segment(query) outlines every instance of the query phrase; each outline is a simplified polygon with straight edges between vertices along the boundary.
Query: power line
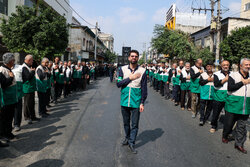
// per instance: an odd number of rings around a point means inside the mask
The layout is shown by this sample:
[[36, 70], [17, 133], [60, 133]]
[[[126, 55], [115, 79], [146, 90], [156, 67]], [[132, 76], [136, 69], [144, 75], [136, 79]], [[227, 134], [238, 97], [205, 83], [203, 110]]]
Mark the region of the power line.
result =
[[83, 21], [92, 26], [95, 27], [95, 26], [96, 25], [92, 24], [82, 17], [67, 1], [65, 1], [66, 4], [79, 16]]

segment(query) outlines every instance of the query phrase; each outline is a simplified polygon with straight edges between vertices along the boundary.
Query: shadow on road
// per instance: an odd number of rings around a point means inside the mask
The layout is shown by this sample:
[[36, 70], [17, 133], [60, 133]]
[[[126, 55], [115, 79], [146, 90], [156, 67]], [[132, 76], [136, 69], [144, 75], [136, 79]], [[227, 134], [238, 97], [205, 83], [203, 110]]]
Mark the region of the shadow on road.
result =
[[64, 165], [64, 161], [56, 159], [43, 159], [45, 160], [41, 160], [31, 164], [25, 167], [60, 167]]
[[150, 130], [146, 130], [140, 133], [137, 138], [137, 142], [139, 142], [134, 146], [137, 148], [142, 146], [148, 143], [149, 142], [154, 142], [154, 141], [162, 136], [164, 132], [161, 128], [156, 128], [158, 129]]

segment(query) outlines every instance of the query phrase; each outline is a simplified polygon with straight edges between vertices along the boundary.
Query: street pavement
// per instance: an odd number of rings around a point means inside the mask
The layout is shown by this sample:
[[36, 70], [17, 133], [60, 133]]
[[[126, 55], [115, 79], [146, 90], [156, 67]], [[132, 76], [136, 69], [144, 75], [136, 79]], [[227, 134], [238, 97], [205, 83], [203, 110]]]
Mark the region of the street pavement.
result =
[[[124, 138], [124, 134], [119, 102], [120, 100], [120, 91], [114, 83], [110, 83], [108, 78], [100, 78], [91, 85], [86, 91], [75, 93], [72, 96], [62, 100], [56, 105], [51, 108], [51, 115], [47, 118], [28, 126], [24, 121], [21, 132], [16, 133], [18, 138], [12, 141], [9, 148], [0, 148], [0, 167], [96, 167], [173, 167], [180, 167], [184, 166], [201, 167], [211, 166], [230, 167], [238, 166], [245, 167], [250, 166], [250, 161], [249, 154], [245, 155], [240, 153], [234, 149], [234, 141], [227, 144], [222, 144], [221, 139], [221, 128], [214, 134], [209, 134], [210, 125], [206, 124], [203, 128], [198, 126], [198, 118], [195, 119], [191, 118], [191, 113], [187, 111], [181, 111], [179, 107], [175, 107], [173, 102], [164, 100], [158, 93], [148, 87], [148, 98], [145, 105], [145, 111], [141, 114], [139, 130], [136, 145], [139, 154], [132, 154], [127, 146], [121, 146], [121, 142]], [[249, 139], [246, 143], [246, 149], [250, 152]]]

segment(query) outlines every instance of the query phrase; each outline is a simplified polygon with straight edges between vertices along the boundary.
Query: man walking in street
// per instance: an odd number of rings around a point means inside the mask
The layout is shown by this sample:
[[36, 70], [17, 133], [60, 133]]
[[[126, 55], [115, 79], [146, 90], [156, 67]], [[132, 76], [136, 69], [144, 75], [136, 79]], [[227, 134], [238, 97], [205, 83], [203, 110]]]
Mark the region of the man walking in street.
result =
[[24, 99], [24, 117], [26, 121], [30, 124], [31, 124], [33, 119], [33, 121], [37, 121], [39, 120], [35, 115], [35, 99], [36, 83], [35, 74], [35, 70], [36, 69], [32, 68], [33, 62], [33, 56], [31, 55], [27, 55], [25, 58], [23, 65], [22, 74], [23, 85]]
[[200, 100], [200, 83], [199, 85], [200, 76], [203, 72], [202, 65], [202, 59], [197, 59], [194, 66], [192, 66], [190, 70], [191, 80], [190, 88], [192, 95], [192, 100], [191, 104], [193, 115], [192, 113], [192, 118], [195, 118], [199, 110]]
[[36, 70], [36, 83], [38, 96], [39, 102], [39, 114], [42, 118], [46, 118], [49, 114], [46, 113], [46, 102], [47, 104], [46, 97], [47, 85], [48, 75], [49, 71], [47, 67], [49, 63], [49, 62], [48, 58], [43, 58], [41, 63], [42, 64], [38, 66]]
[[3, 61], [4, 65], [0, 67], [0, 73], [4, 74], [3, 75], [4, 80], [8, 81], [6, 80], [12, 81], [2, 85], [3, 87], [2, 92], [3, 90], [3, 101], [4, 105], [1, 111], [1, 115], [3, 123], [0, 124], [4, 125], [0, 127], [0, 134], [10, 140], [15, 138], [14, 134], [12, 132], [12, 122], [14, 117], [15, 107], [18, 101], [17, 94], [17, 86], [15, 77], [11, 69], [13, 68], [15, 61], [14, 54], [12, 53], [5, 53], [3, 56]]
[[180, 89], [181, 87], [181, 109], [183, 110], [185, 109], [186, 97], [186, 93], [188, 97], [187, 100], [187, 107], [188, 111], [191, 111], [191, 100], [190, 83], [190, 78], [191, 80], [190, 71], [190, 64], [191, 63], [187, 62], [185, 64], [185, 69], [182, 70], [180, 78], [181, 82]]
[[231, 132], [234, 125], [236, 122], [235, 135], [235, 149], [236, 149], [245, 154], [247, 154], [247, 152], [244, 148], [244, 144], [246, 140], [247, 133], [246, 124], [247, 124], [250, 112], [250, 73], [250, 59], [248, 58], [242, 58], [240, 64], [240, 69], [238, 72], [234, 72], [229, 75], [228, 84], [228, 95], [225, 106], [226, 113], [225, 116], [222, 141], [224, 143], [228, 143], [228, 136]]
[[[140, 112], [144, 112], [144, 103], [147, 97], [147, 81], [146, 70], [138, 65], [139, 53], [139, 52], [135, 50], [131, 50], [128, 59], [130, 63], [129, 65], [126, 65], [120, 68], [119, 75], [117, 85], [121, 90], [121, 109], [126, 137], [122, 144], [125, 145], [129, 145], [129, 147], [132, 153], [136, 154], [137, 152], [134, 147], [138, 131], [139, 123]], [[130, 127], [130, 118], [132, 122], [132, 127]]]
[[206, 72], [202, 73], [200, 77], [199, 84], [201, 85], [200, 102], [200, 121], [199, 125], [202, 126], [203, 126], [208, 119], [212, 110], [213, 106], [214, 87], [213, 80], [214, 82], [213, 69], [213, 62], [209, 62], [206, 66]]
[[221, 62], [221, 66], [222, 70], [215, 73], [214, 74], [214, 94], [213, 111], [211, 123], [212, 128], [211, 126], [210, 132], [213, 133], [216, 131], [219, 117], [222, 110], [224, 108], [227, 96], [228, 81], [230, 72], [229, 71], [230, 64], [229, 61], [225, 60]]

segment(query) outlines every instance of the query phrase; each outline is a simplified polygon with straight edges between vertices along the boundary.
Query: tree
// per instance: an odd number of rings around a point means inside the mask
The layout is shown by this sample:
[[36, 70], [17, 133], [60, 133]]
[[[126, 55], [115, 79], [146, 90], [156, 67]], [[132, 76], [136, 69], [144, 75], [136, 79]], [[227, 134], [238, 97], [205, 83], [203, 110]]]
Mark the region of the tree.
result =
[[250, 26], [245, 27], [241, 28], [231, 31], [231, 34], [226, 37], [222, 42], [220, 45], [220, 49], [221, 55], [225, 60], [229, 60], [232, 63], [239, 63], [241, 58], [250, 58]]
[[201, 58], [203, 60], [203, 64], [206, 65], [207, 63], [211, 61], [214, 62], [215, 61], [215, 57], [213, 53], [211, 53], [209, 48], [200, 49], [196, 48], [198, 49], [198, 53], [197, 58]]
[[24, 6], [17, 6], [17, 13], [12, 13], [8, 21], [4, 19], [2, 24], [0, 26], [1, 31], [3, 35], [3, 42], [11, 52], [25, 52], [33, 55], [36, 59], [40, 59], [46, 56], [51, 59], [55, 54], [63, 54], [68, 45], [68, 27], [65, 18], [54, 11], [52, 8], [41, 5], [39, 8], [39, 15], [36, 14], [36, 9]]
[[146, 55], [144, 50], [142, 57], [139, 59], [138, 64], [141, 65], [145, 63], [145, 57]]
[[114, 53], [113, 53], [109, 50], [108, 49], [105, 53], [105, 56], [104, 61], [108, 63], [114, 63], [117, 57], [118, 56]]

